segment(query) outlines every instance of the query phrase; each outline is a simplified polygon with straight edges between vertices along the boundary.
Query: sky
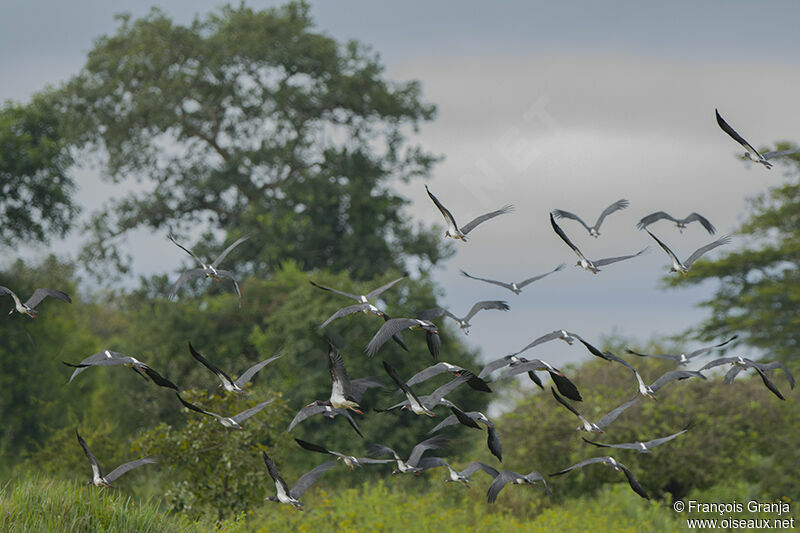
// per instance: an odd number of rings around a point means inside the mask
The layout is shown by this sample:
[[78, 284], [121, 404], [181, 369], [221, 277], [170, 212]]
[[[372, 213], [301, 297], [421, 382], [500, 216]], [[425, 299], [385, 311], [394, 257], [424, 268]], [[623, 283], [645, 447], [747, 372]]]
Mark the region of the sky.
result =
[[[421, 80], [424, 98], [438, 106], [438, 117], [411, 140], [445, 158], [434, 170], [428, 186], [461, 222], [512, 202], [516, 211], [481, 225], [434, 276], [445, 292], [442, 304], [461, 316], [479, 299], [504, 299], [512, 307], [508, 313], [490, 311], [477, 314], [466, 340], [488, 360], [516, 351], [541, 334], [564, 328], [595, 342], [615, 333], [642, 344], [652, 337], [677, 335], [707, 315], [697, 304], [713, 294], [714, 283], [678, 290], [663, 290], [661, 280], [671, 266], [667, 257], [635, 224], [642, 216], [661, 209], [681, 218], [694, 210], [708, 217], [721, 234], [733, 232], [742, 220], [748, 198], [783, 180], [780, 164], [771, 171], [735, 159], [740, 147], [719, 129], [713, 117], [717, 107], [729, 123], [756, 146], [800, 139], [800, 67], [800, 2], [769, 2], [754, 18], [751, 3], [731, 1], [649, 3], [645, 2], [377, 2], [349, 0], [310, 2], [319, 29], [339, 40], [358, 39], [380, 54], [390, 80]], [[150, 4], [136, 0], [0, 1], [0, 100], [24, 101], [48, 84], [58, 84], [79, 71], [95, 38], [115, 30], [114, 13], [146, 14]], [[629, 254], [651, 245], [649, 253], [591, 274], [573, 266], [577, 258], [549, 228], [548, 211], [558, 208], [573, 212], [591, 223], [606, 206], [624, 197], [631, 207], [607, 217], [596, 240], [572, 220], [560, 225], [590, 259]], [[134, 277], [176, 268], [185, 261], [169, 242], [141, 232], [127, 240], [135, 258]], [[666, 221], [651, 227], [682, 259], [714, 238], [695, 225], [682, 234]], [[87, 171], [78, 176], [81, 201], [89, 211], [122, 190]], [[427, 223], [444, 224], [419, 180], [397, 188], [412, 201], [408, 213]], [[208, 0], [163, 0], [152, 3], [182, 24], [223, 4]], [[514, 282], [552, 269], [564, 261], [567, 268], [527, 287], [519, 297], [500, 288], [462, 277], [458, 272]], [[579, 347], [550, 342], [531, 354], [559, 366], [592, 357]], [[279, 3], [247, 1], [253, 9]], [[73, 248], [74, 237], [56, 250]], [[729, 250], [741, 244], [735, 236]]]

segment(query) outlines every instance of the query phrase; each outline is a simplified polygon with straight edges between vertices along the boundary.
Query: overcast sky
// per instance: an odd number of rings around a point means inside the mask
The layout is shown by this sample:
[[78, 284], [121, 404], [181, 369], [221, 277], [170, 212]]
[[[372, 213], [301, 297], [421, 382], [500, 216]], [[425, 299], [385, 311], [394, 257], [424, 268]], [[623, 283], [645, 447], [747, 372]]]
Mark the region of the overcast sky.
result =
[[[660, 209], [682, 217], [696, 210], [709, 218], [721, 234], [731, 232], [741, 220], [747, 199], [783, 179], [780, 165], [771, 171], [737, 161], [738, 146], [718, 128], [713, 117], [716, 106], [736, 129], [758, 147], [781, 140], [800, 141], [800, 31], [800, 2], [770, 2], [758, 20], [750, 2], [645, 2], [552, 2], [537, 4], [513, 2], [375, 2], [350, 0], [311, 2], [318, 28], [338, 39], [357, 39], [372, 46], [386, 64], [388, 77], [398, 80], [421, 79], [425, 99], [440, 106], [437, 120], [424, 126], [414, 141], [446, 158], [435, 169], [429, 187], [462, 223], [476, 215], [513, 202], [517, 210], [477, 228], [435, 277], [447, 293], [443, 303], [460, 316], [479, 299], [506, 299], [512, 307], [509, 313], [485, 312], [475, 317], [469, 339], [488, 359], [517, 350], [539, 335], [563, 327], [594, 341], [614, 332], [639, 339], [677, 334], [706, 315], [694, 306], [713, 292], [713, 284], [677, 291], [661, 291], [659, 280], [669, 269], [668, 257], [656, 246], [645, 256], [607, 267], [596, 276], [574, 267], [575, 255], [551, 232], [547, 212], [556, 208], [572, 211], [592, 222], [608, 204], [624, 197], [631, 207], [607, 218], [596, 241], [572, 220], [561, 225], [590, 259], [627, 254], [654, 243], [633, 227], [640, 217]], [[65, 80], [80, 69], [95, 38], [115, 30], [114, 13], [145, 14], [149, 7], [144, 2], [94, 0], [9, 2], [0, 3], [0, 99], [24, 100], [47, 84]], [[140, 233], [129, 240], [137, 275], [174, 268], [185, 259], [164, 240]], [[681, 234], [666, 221], [652, 227], [683, 258], [713, 238], [696, 226]], [[566, 261], [568, 268], [528, 287], [521, 296], [459, 276], [459, 268], [482, 277], [515, 282], [549, 270]], [[164, 0], [153, 3], [182, 23], [223, 3], [204, 0]], [[420, 180], [400, 190], [413, 201], [410, 214], [429, 223], [442, 223]], [[81, 200], [91, 207], [119, 190], [88, 175], [80, 175]], [[590, 358], [583, 349], [552, 343], [541, 348], [535, 355], [559, 364]], [[278, 3], [248, 1], [254, 9]]]

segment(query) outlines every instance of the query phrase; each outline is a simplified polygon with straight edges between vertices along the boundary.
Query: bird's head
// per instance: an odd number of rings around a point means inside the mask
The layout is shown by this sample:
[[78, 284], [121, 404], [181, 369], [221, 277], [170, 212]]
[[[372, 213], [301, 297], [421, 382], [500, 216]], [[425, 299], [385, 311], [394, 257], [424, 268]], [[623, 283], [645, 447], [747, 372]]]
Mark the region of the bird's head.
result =
[[595, 228], [591, 228], [593, 229], [590, 229], [590, 235], [595, 238], [597, 238], [599, 237], [599, 233]]

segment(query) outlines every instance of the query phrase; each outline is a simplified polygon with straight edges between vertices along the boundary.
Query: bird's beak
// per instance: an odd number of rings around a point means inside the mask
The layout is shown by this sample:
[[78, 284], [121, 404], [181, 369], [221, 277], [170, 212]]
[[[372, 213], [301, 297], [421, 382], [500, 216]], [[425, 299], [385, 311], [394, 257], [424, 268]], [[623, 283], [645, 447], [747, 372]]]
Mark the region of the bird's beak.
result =
[[363, 413], [360, 409], [353, 407], [349, 408], [354, 412], [358, 414], [363, 415]]

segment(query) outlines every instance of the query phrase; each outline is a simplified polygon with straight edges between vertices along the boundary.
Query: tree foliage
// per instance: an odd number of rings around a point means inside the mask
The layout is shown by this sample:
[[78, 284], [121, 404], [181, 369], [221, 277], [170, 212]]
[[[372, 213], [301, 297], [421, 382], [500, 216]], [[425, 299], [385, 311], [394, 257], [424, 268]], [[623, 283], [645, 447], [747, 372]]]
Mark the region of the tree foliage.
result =
[[[709, 340], [737, 334], [748, 344], [768, 352], [771, 358], [797, 359], [800, 342], [800, 316], [796, 313], [800, 302], [800, 185], [800, 153], [780, 160], [786, 163], [787, 179], [783, 184], [771, 188], [750, 201], [748, 216], [736, 233], [747, 238], [744, 245], [738, 250], [721, 255], [718, 259], [698, 261], [687, 278], [671, 277], [664, 280], [668, 286], [679, 287], [698, 284], [707, 280], [717, 280], [719, 285], [713, 297], [700, 304], [711, 311], [711, 316], [695, 329], [699, 338]], [[777, 149], [788, 149], [789, 145], [778, 145]]]
[[86, 249], [89, 257], [126, 263], [115, 238], [137, 227], [183, 231], [206, 222], [228, 233], [252, 235], [251, 255], [243, 260], [255, 272], [266, 273], [284, 259], [294, 259], [303, 269], [324, 268], [347, 271], [359, 280], [402, 266], [404, 258], [415, 257], [425, 266], [439, 261], [445, 252], [440, 240], [425, 228], [415, 227], [401, 210], [408, 201], [389, 188], [390, 181], [427, 175], [436, 158], [406, 141], [408, 133], [435, 116], [435, 106], [422, 102], [419, 82], [386, 81], [378, 57], [358, 42], [341, 43], [314, 30], [307, 3], [292, 2], [282, 7], [258, 11], [245, 7], [227, 7], [183, 27], [156, 9], [140, 20], [122, 15], [117, 33], [98, 39], [82, 71], [50, 98], [70, 126], [69, 137], [73, 144], [106, 153], [106, 177], [118, 183], [136, 180], [145, 184], [121, 199], [112, 201], [92, 219], [93, 240]]
[[[792, 464], [797, 429], [798, 403], [790, 398], [791, 391], [782, 373], [773, 373], [771, 378], [789, 399], [782, 402], [765, 388], [759, 376], [743, 374], [731, 384], [723, 384], [720, 376], [708, 371], [708, 380], [693, 379], [670, 383], [659, 391], [656, 402], [642, 397], [600, 434], [575, 431], [580, 424], [575, 416], [556, 403], [549, 391], [525, 395], [513, 410], [496, 421], [504, 439], [504, 467], [521, 472], [536, 469], [543, 473], [556, 472], [589, 457], [611, 455], [629, 467], [653, 499], [680, 499], [695, 491], [709, 490], [716, 485], [733, 484], [744, 479], [756, 486], [755, 491], [764, 501], [790, 496], [798, 491], [797, 481], [785, 465]], [[636, 395], [636, 382], [630, 371], [620, 365], [599, 360], [584, 363], [577, 369], [565, 371], [582, 392], [584, 402], [571, 402], [589, 421], [595, 421], [614, 408]], [[553, 479], [551, 483], [555, 500], [593, 493], [605, 484], [625, 482], [624, 476], [603, 465], [585, 467]], [[634, 450], [602, 449], [586, 444], [580, 437], [602, 443], [617, 443], [645, 441], [675, 433], [692, 423], [687, 433], [644, 454]], [[675, 366], [673, 362], [638, 358], [633, 362], [648, 384]], [[796, 376], [800, 369], [796, 364], [789, 368]], [[630, 491], [631, 498], [640, 498]]]
[[65, 236], [79, 210], [73, 199], [75, 184], [68, 171], [74, 162], [61, 132], [59, 119], [45, 97], [38, 97], [28, 105], [24, 106], [8, 102], [0, 108], [0, 221], [0, 244], [13, 245], [20, 241], [30, 244], [34, 242], [48, 242], [52, 235]]

